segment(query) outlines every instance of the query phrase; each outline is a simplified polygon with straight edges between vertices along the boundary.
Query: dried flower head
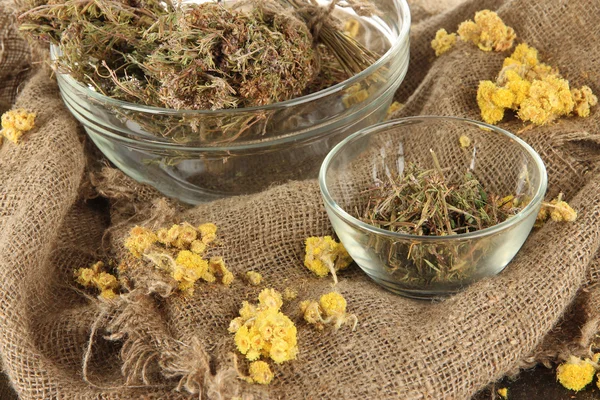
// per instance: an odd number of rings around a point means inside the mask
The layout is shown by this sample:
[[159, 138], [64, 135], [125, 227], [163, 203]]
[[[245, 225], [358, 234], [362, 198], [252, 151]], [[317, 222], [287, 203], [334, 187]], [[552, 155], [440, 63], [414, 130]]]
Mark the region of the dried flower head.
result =
[[255, 361], [250, 364], [249, 371], [250, 377], [254, 383], [263, 384], [265, 385], [270, 383], [274, 376], [269, 366], [266, 362], [262, 361]]
[[8, 111], [1, 116], [1, 124], [2, 130], [0, 130], [0, 135], [2, 135], [14, 143], [17, 144], [24, 133], [34, 128], [36, 115], [35, 113], [31, 113], [23, 109], [17, 109]]
[[471, 42], [479, 47], [482, 51], [495, 51], [500, 52], [511, 48], [516, 37], [514, 30], [510, 27], [506, 26], [500, 17], [496, 13], [489, 10], [483, 10], [475, 13], [474, 21], [470, 20], [464, 22], [459, 25], [458, 30], [461, 40]]
[[588, 117], [590, 114], [590, 108], [598, 104], [598, 98], [593, 93], [591, 89], [587, 86], [584, 86], [580, 89], [572, 89], [572, 93], [573, 101], [575, 102], [574, 109], [575, 114], [581, 117]]
[[262, 281], [262, 276], [260, 273], [253, 271], [247, 271], [245, 275], [246, 277], [247, 282], [251, 284], [251, 285], [258, 286]]
[[156, 234], [149, 229], [140, 226], [136, 226], [130, 230], [129, 237], [125, 241], [124, 245], [130, 252], [134, 257], [139, 258], [149, 249], [150, 249], [153, 244], [158, 241]]
[[561, 116], [565, 116], [572, 112], [574, 107], [574, 103], [568, 81], [555, 76], [549, 76], [539, 80], [534, 80], [530, 87], [528, 95], [521, 104], [518, 113], [519, 118], [525, 121], [530, 121], [537, 125], [543, 125], [552, 121]]
[[434, 51], [436, 56], [440, 56], [448, 51], [455, 45], [457, 38], [456, 32], [450, 34], [444, 29], [439, 29], [436, 33], [435, 38], [431, 41], [431, 46]]
[[103, 262], [99, 261], [92, 265], [91, 268], [80, 268], [74, 271], [75, 281], [84, 287], [89, 288], [94, 287], [100, 292], [99, 296], [105, 299], [112, 299], [118, 296], [119, 285], [117, 277], [105, 271], [106, 267]]
[[200, 240], [194, 240], [190, 245], [190, 251], [191, 251], [197, 254], [201, 255], [205, 252], [207, 248], [207, 244], [206, 244]]
[[182, 249], [189, 249], [191, 245], [196, 239], [198, 235], [198, 231], [192, 226], [184, 223], [179, 230], [176, 240], [171, 244], [175, 247]]
[[498, 395], [503, 399], [508, 399], [508, 388], [501, 388], [497, 390]]
[[471, 140], [468, 136], [464, 135], [461, 135], [459, 138], [459, 143], [462, 148], [466, 148], [470, 146], [471, 144]]
[[352, 260], [342, 244], [337, 242], [330, 236], [323, 237], [310, 237], [306, 239], [306, 243], [304, 265], [319, 277], [327, 276], [331, 272], [335, 284], [337, 284], [337, 278], [336, 271], [342, 270], [349, 266]]
[[234, 279], [234, 276], [232, 272], [228, 270], [224, 261], [222, 257], [211, 257], [209, 263], [209, 270], [211, 274], [216, 275], [221, 277], [221, 283], [226, 286], [230, 286]]
[[171, 272], [171, 276], [177, 281], [179, 282], [179, 289], [188, 293], [189, 294], [193, 294], [194, 290], [194, 285], [197, 280], [202, 279], [208, 282], [214, 282], [215, 278], [209, 270], [208, 263], [206, 260], [202, 259], [202, 257], [187, 250], [182, 250], [177, 255], [175, 261], [175, 265]]
[[557, 380], [566, 388], [577, 392], [583, 390], [593, 379], [598, 366], [597, 364], [588, 359], [583, 360], [574, 356], [570, 356], [570, 358], [564, 363], [557, 367]]
[[345, 324], [352, 323], [353, 325], [352, 330], [354, 330], [358, 322], [356, 315], [347, 313], [346, 308], [347, 304], [345, 298], [340, 294], [336, 292], [332, 292], [321, 296], [319, 301], [306, 300], [301, 302], [299, 307], [305, 321], [321, 330], [326, 325], [331, 325], [336, 330]]
[[574, 222], [577, 218], [577, 211], [572, 208], [567, 202], [563, 201], [563, 195], [561, 192], [556, 198], [549, 202], [543, 202], [537, 217], [536, 220], [536, 226], [542, 226], [544, 222], [548, 220], [549, 218], [557, 222]]
[[202, 242], [205, 244], [209, 244], [213, 242], [216, 238], [217, 226], [213, 223], [204, 223], [198, 227], [198, 231], [200, 232]]
[[234, 340], [237, 348], [248, 360], [253, 361], [263, 357], [270, 358], [277, 363], [288, 361], [296, 358], [298, 352], [296, 335], [297, 331], [292, 321], [279, 310], [282, 304], [281, 294], [273, 289], [265, 289], [260, 293], [258, 307], [247, 302], [243, 302], [238, 317], [231, 321], [228, 331], [235, 334]]
[[477, 102], [481, 112], [482, 119], [487, 123], [494, 124], [500, 121], [504, 118], [504, 112], [505, 108], [497, 103], [497, 100], [503, 100], [496, 94], [499, 88], [491, 81], [480, 81], [477, 93]]

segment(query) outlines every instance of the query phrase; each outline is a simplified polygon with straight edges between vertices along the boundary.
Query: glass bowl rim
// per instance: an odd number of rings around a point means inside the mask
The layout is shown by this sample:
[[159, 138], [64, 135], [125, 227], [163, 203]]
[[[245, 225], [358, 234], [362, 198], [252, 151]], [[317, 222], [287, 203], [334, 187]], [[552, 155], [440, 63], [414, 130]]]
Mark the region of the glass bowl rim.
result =
[[[491, 235], [497, 232], [507, 229], [521, 221], [535, 211], [544, 198], [547, 187], [547, 173], [544, 163], [540, 156], [532, 147], [519, 137], [499, 127], [478, 121], [465, 118], [446, 116], [422, 115], [394, 119], [370, 126], [349, 136], [339, 143], [328, 153], [321, 166], [318, 179], [320, 190], [325, 203], [336, 215], [349, 224], [375, 234], [394, 239], [400, 239], [425, 242], [439, 242], [451, 240], [460, 240], [475, 239]], [[532, 199], [520, 212], [500, 223], [477, 231], [449, 236], [422, 236], [389, 231], [366, 223], [354, 217], [344, 210], [332, 197], [327, 186], [326, 174], [332, 160], [338, 154], [349, 144], [365, 136], [383, 131], [396, 126], [401, 126], [418, 120], [433, 121], [453, 121], [477, 126], [486, 130], [496, 132], [518, 143], [532, 158], [540, 173], [540, 182]]]
[[[177, 109], [148, 106], [124, 101], [111, 98], [95, 91], [78, 82], [68, 74], [59, 72], [68, 84], [83, 92], [88, 96], [95, 100], [102, 102], [106, 105], [122, 108], [130, 111], [143, 112], [151, 112], [166, 115], [190, 115], [233, 114], [239, 112], [244, 112], [267, 111], [304, 104], [327, 96], [353, 84], [357, 81], [374, 72], [383, 64], [389, 60], [394, 53], [405, 43], [409, 36], [411, 21], [411, 15], [407, 0], [392, 0], [399, 4], [402, 15], [402, 25], [397, 39], [391, 46], [377, 61], [361, 72], [337, 84], [314, 93], [284, 101], [262, 106], [216, 110], [203, 110]], [[58, 46], [51, 44], [50, 49], [52, 57], [57, 50]]]

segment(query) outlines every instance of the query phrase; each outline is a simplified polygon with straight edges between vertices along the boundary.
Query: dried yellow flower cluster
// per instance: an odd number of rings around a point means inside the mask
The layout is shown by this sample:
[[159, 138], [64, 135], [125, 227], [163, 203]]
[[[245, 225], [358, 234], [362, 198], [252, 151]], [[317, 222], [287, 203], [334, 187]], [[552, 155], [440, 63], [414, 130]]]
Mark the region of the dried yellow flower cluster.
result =
[[208, 245], [215, 241], [217, 229], [216, 224], [208, 223], [202, 224], [197, 228], [187, 223], [173, 225], [171, 228], [163, 228], [154, 232], [150, 229], [138, 226], [132, 228], [124, 243], [125, 246], [134, 257], [139, 258], [145, 257], [167, 273], [174, 279], [179, 282], [178, 289], [189, 294], [193, 294], [195, 282], [200, 279], [211, 283], [216, 281], [219, 275], [222, 284], [228, 286], [234, 281], [234, 274], [227, 269], [222, 257], [211, 257], [208, 261], [202, 257]]
[[274, 376], [268, 364], [264, 361], [258, 361], [251, 362], [249, 369], [249, 379], [246, 379], [249, 383], [268, 384], [271, 382]]
[[511, 48], [516, 37], [513, 28], [506, 26], [500, 17], [496, 13], [489, 10], [483, 10], [475, 13], [474, 21], [470, 20], [461, 23], [458, 28], [458, 33], [462, 41], [470, 41], [484, 51], [495, 51], [499, 52], [507, 50]]
[[457, 38], [456, 32], [450, 34], [444, 29], [439, 29], [436, 33], [436, 37], [432, 40], [431, 45], [435, 52], [436, 56], [441, 56], [440, 55], [445, 53], [451, 49], [455, 45]]
[[575, 391], [580, 391], [593, 381], [594, 375], [599, 368], [596, 356], [594, 361], [587, 358], [583, 360], [572, 355], [567, 361], [568, 362], [562, 364], [557, 367], [557, 380], [567, 389]]
[[578, 116], [585, 117], [589, 116], [591, 107], [597, 104], [597, 98], [588, 86], [584, 86], [580, 89], [570, 89], [568, 81], [562, 78], [557, 69], [543, 63], [539, 62], [537, 50], [523, 43], [517, 46], [512, 55], [504, 60], [503, 67], [496, 81], [481, 81], [478, 88], [477, 99], [482, 118], [486, 122], [492, 124], [502, 121], [506, 109], [517, 111], [517, 116], [524, 121], [529, 121], [536, 125], [544, 125], [562, 116], [567, 116], [573, 113]]
[[329, 235], [324, 237], [310, 237], [306, 239], [306, 243], [304, 264], [307, 268], [320, 277], [326, 276], [331, 273], [336, 284], [337, 280], [336, 271], [341, 270], [349, 266], [352, 260], [343, 245], [337, 242]]
[[[278, 364], [295, 359], [298, 352], [297, 341], [297, 329], [293, 322], [280, 311], [283, 301], [280, 293], [273, 289], [266, 288], [258, 295], [259, 305], [254, 305], [244, 301], [239, 312], [239, 316], [232, 320], [228, 329], [230, 333], [235, 333], [234, 339], [238, 350], [250, 361], [255, 361], [262, 357], [269, 358]], [[266, 384], [270, 382], [272, 375], [267, 364], [263, 363], [250, 365], [250, 378], [253, 382]]]
[[321, 296], [319, 301], [306, 300], [301, 302], [299, 306], [305, 321], [316, 326], [321, 331], [325, 325], [332, 325], [335, 330], [339, 329], [342, 325], [353, 322], [353, 331], [356, 327], [358, 320], [355, 314], [346, 314], [347, 303], [344, 297], [340, 293], [332, 292]]
[[543, 202], [536, 221], [536, 225], [539, 226], [550, 218], [554, 221], [561, 222], [572, 222], [576, 220], [577, 216], [577, 211], [572, 208], [568, 203], [562, 200], [564, 194], [560, 193], [557, 198], [548, 203], [549, 202]]
[[[461, 40], [465, 42], [470, 42], [476, 45], [483, 51], [495, 51], [499, 52], [507, 50], [511, 48], [516, 37], [513, 28], [506, 26], [502, 20], [496, 13], [489, 10], [482, 10], [475, 14], [474, 21], [468, 20], [461, 23], [458, 28], [458, 34]], [[444, 29], [439, 29], [431, 43], [432, 47], [435, 51], [436, 56], [443, 54], [452, 48], [455, 44], [457, 40], [457, 33], [449, 33]]]
[[117, 291], [119, 288], [119, 284], [115, 276], [105, 271], [105, 264], [100, 261], [92, 265], [91, 268], [80, 268], [75, 271], [74, 275], [78, 283], [84, 287], [88, 288], [95, 287], [100, 291], [100, 297], [107, 299], [114, 299], [117, 295]]
[[34, 128], [34, 125], [36, 114], [28, 112], [23, 109], [18, 109], [14, 110], [8, 111], [1, 116], [1, 123], [2, 129], [0, 133], [9, 140], [16, 144], [24, 133]]

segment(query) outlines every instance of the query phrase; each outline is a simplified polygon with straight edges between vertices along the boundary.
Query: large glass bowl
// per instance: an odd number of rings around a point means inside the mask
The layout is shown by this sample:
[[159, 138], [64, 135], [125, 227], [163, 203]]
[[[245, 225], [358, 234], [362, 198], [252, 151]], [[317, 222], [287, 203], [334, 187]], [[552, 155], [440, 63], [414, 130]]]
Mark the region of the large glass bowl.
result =
[[[410, 15], [406, 0], [374, 0], [381, 14], [373, 17], [361, 17], [345, 8], [337, 8], [334, 14], [354, 30], [355, 38], [371, 50], [382, 55], [378, 61], [362, 72], [339, 84], [309, 95], [267, 106], [216, 111], [178, 110], [144, 106], [108, 98], [81, 84], [68, 75], [57, 73], [57, 80], [63, 100], [71, 112], [83, 125], [89, 136], [110, 161], [135, 180], [152, 185], [165, 194], [189, 203], [203, 202], [218, 198], [260, 191], [275, 183], [316, 177], [322, 160], [332, 147], [348, 135], [382, 120], [408, 68]], [[51, 57], [56, 58], [61, 53], [57, 47], [51, 47]]]
[[[427, 298], [451, 294], [480, 279], [498, 274], [513, 258], [525, 241], [534, 224], [546, 190], [547, 178], [545, 167], [539, 155], [525, 142], [507, 131], [490, 125], [460, 118], [427, 116], [399, 119], [376, 125], [351, 135], [335, 147], [325, 159], [320, 171], [319, 182], [326, 210], [336, 233], [352, 257], [365, 273], [383, 287], [402, 295], [419, 298]], [[361, 218], [369, 198], [368, 189], [376, 187], [393, 176], [401, 175], [407, 163], [413, 163], [425, 169], [434, 169], [435, 165], [430, 150], [434, 151], [447, 181], [452, 184], [470, 171], [489, 194], [521, 196], [526, 205], [517, 214], [498, 224], [478, 231], [446, 236], [420, 236], [393, 232], [373, 226]], [[464, 148], [458, 139], [464, 134], [472, 143]]]

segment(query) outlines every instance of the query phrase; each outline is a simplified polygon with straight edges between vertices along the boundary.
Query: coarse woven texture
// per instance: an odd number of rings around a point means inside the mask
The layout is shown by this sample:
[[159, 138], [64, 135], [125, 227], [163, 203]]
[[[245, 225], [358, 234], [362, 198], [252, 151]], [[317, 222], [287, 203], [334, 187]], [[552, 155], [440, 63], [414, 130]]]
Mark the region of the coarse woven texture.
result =
[[[533, 233], [513, 262], [499, 276], [479, 282], [449, 299], [433, 303], [413, 301], [387, 293], [368, 280], [355, 266], [341, 273], [337, 289], [347, 298], [349, 311], [357, 315], [360, 323], [354, 333], [346, 326], [336, 332], [314, 330], [300, 320], [296, 302], [331, 291], [331, 280], [314, 278], [302, 265], [304, 238], [332, 233], [315, 181], [289, 183], [252, 196], [232, 198], [189, 208], [159, 197], [154, 190], [138, 185], [102, 164], [61, 102], [55, 84], [41, 71], [26, 82], [14, 106], [37, 112], [36, 129], [28, 133], [19, 146], [5, 141], [0, 148], [0, 349], [3, 368], [21, 399], [173, 399], [198, 398], [198, 392], [210, 399], [232, 398], [336, 399], [340, 398], [467, 399], [490, 382], [533, 364], [584, 352], [599, 323], [600, 175], [600, 113], [596, 107], [589, 119], [569, 119], [523, 132], [521, 136], [539, 151], [549, 171], [549, 198], [562, 191], [581, 216], [572, 224], [549, 223]], [[171, 282], [149, 268], [130, 267], [133, 290], [114, 302], [100, 301], [74, 284], [73, 271], [102, 258], [126, 259], [122, 241], [135, 223], [156, 228], [180, 221], [218, 224], [220, 245], [214, 250], [238, 276], [250, 269], [262, 273], [265, 287], [298, 289], [298, 299], [284, 305], [283, 310], [298, 325], [299, 351], [298, 360], [274, 366], [275, 379], [269, 387], [242, 383], [231, 370], [234, 343], [226, 328], [244, 300], [254, 301], [261, 287], [248, 286], [238, 278], [230, 289], [218, 284], [197, 283], [193, 297], [170, 294]], [[600, 4], [583, 0], [566, 2], [517, 0], [504, 1], [472, 0], [433, 17], [422, 11], [411, 33], [411, 68], [397, 96], [405, 105], [396, 116], [427, 114], [454, 115], [480, 119], [475, 99], [478, 80], [493, 79], [507, 54], [485, 53], [465, 44], [436, 59], [428, 44], [438, 28], [455, 31], [458, 24], [483, 8], [494, 9], [517, 33], [518, 37], [539, 49], [542, 60], [559, 67], [574, 86], [588, 85], [600, 93], [600, 47], [588, 44], [600, 42]], [[515, 132], [523, 128], [519, 121], [510, 120], [499, 125]], [[11, 104], [13, 92], [0, 99]], [[17, 64], [23, 59], [5, 56]], [[2, 25], [0, 33], [12, 30]], [[10, 65], [0, 71], [15, 71]]]

